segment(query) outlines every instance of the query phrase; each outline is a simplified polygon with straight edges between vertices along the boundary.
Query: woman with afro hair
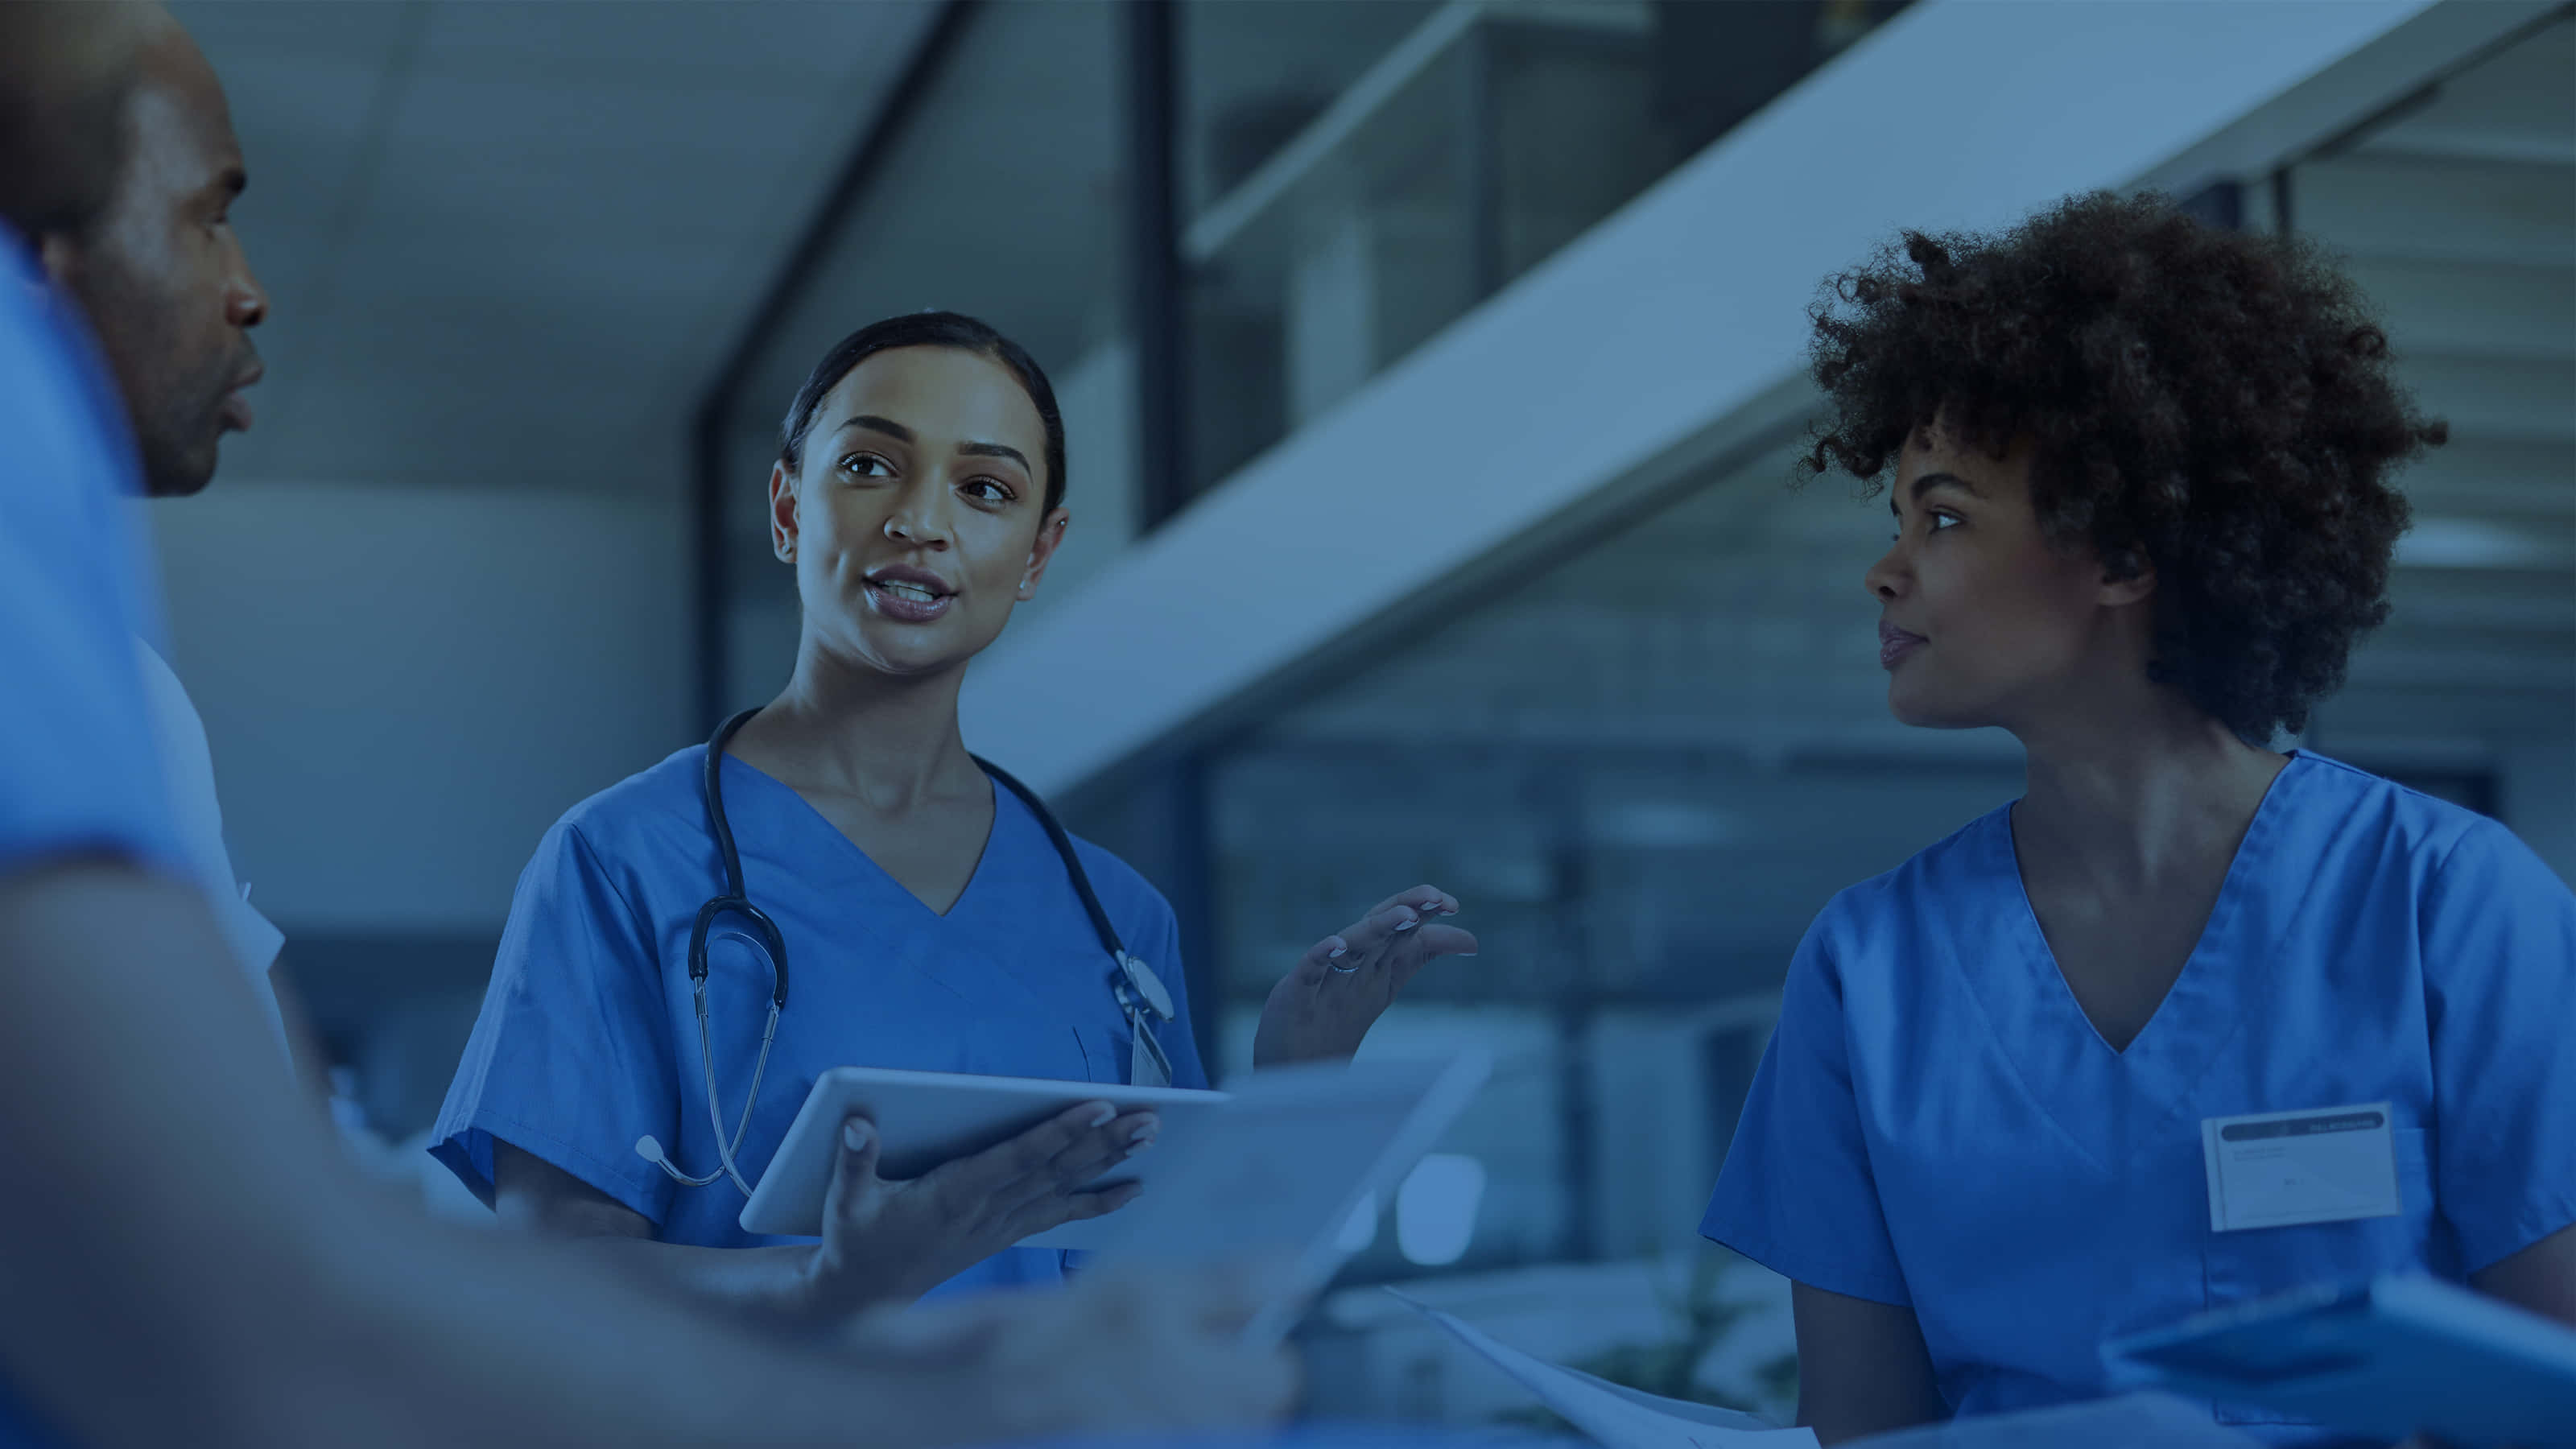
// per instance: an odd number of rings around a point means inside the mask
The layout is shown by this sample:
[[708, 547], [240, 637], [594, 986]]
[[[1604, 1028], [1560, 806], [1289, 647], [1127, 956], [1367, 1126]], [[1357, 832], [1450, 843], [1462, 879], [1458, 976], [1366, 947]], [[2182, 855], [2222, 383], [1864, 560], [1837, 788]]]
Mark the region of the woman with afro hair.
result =
[[[1868, 572], [1895, 717], [1918, 727], [2009, 729], [2027, 750], [2026, 795], [1830, 902], [1808, 932], [1702, 1231], [1793, 1279], [1803, 1421], [1826, 1443], [1907, 1424], [2083, 1399], [2106, 1391], [2102, 1341], [2296, 1286], [2423, 1270], [2576, 1324], [2576, 897], [2503, 826], [2317, 754], [2268, 747], [2339, 685], [2355, 638], [2384, 619], [2391, 552], [2409, 514], [2389, 475], [2446, 429], [2411, 412], [2362, 296], [2311, 244], [2208, 228], [2157, 197], [2073, 197], [1999, 237], [1906, 235], [1867, 265], [1834, 279], [1814, 313], [1813, 371], [1830, 404], [1801, 472], [1892, 478], [1893, 545]], [[2355, 1179], [2261, 1199], [2203, 1143], [2228, 1118], [2291, 1113]], [[2214, 1410], [2275, 1443], [2314, 1443], [2324, 1431], [2261, 1410]]]

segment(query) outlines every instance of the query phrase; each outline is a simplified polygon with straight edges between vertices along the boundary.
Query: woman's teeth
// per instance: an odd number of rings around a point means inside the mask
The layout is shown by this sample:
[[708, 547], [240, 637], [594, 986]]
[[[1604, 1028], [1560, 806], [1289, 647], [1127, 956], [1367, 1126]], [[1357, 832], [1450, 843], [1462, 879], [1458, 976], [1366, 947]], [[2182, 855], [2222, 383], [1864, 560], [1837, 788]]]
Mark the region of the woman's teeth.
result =
[[927, 589], [913, 584], [885, 581], [878, 581], [875, 587], [908, 600], [923, 603], [933, 602], [939, 596]]

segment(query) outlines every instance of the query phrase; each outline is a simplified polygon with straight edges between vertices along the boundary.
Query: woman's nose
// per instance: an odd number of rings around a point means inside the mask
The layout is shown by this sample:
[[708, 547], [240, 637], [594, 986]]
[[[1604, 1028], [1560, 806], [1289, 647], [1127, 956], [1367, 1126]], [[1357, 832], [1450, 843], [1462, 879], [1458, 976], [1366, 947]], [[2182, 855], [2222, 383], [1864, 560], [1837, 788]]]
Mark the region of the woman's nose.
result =
[[884, 534], [891, 540], [919, 547], [945, 547], [948, 541], [948, 531], [934, 506], [907, 500], [889, 514], [883, 527]]
[[1892, 546], [1864, 574], [1864, 588], [1881, 603], [1892, 601], [1899, 596], [1904, 575], [1899, 556], [1902, 548], [1901, 544]]

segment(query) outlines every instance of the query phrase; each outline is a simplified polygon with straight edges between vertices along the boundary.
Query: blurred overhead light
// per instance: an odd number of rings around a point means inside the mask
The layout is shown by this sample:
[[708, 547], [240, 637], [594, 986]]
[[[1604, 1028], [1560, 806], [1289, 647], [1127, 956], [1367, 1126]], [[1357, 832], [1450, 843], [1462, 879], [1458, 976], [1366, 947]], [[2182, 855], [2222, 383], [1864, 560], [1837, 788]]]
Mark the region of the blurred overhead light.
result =
[[2569, 539], [2555, 540], [2536, 530], [2477, 519], [2432, 517], [2418, 519], [2396, 545], [2395, 561], [2403, 567], [2465, 569], [2525, 569], [2563, 566], [2576, 552]]
[[1408, 1261], [1421, 1266], [1443, 1266], [1458, 1261], [1469, 1248], [1487, 1173], [1477, 1158], [1453, 1154], [1433, 1154], [1423, 1158], [1401, 1185], [1396, 1204], [1398, 1247]]
[[1741, 820], [1728, 813], [1681, 801], [1637, 801], [1615, 805], [1601, 811], [1594, 817], [1592, 834], [1596, 843], [1607, 846], [1647, 849], [1704, 848], [1731, 844], [1742, 838]]

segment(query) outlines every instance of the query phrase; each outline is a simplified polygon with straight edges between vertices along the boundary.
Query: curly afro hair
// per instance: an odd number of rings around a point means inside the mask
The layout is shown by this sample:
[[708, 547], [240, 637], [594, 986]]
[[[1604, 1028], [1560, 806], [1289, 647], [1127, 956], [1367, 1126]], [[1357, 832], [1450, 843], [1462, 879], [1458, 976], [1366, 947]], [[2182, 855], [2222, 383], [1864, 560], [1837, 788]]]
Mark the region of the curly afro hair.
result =
[[1811, 366], [1829, 404], [1797, 468], [1803, 481], [1837, 466], [1863, 480], [1868, 497], [1907, 439], [1938, 416], [1953, 435], [2000, 457], [2017, 437], [2033, 439], [2032, 500], [2046, 534], [2064, 545], [2088, 542], [2117, 577], [2154, 567], [2159, 605], [2150, 678], [2181, 687], [2200, 708], [2254, 743], [2304, 728], [2313, 705], [2340, 687], [2356, 636], [2384, 621], [2392, 547], [2409, 522], [2406, 501], [2386, 483], [2394, 466], [2447, 439], [2446, 423], [2421, 419], [2390, 374], [2388, 342], [2358, 290], [2312, 242], [2208, 227], [2153, 193], [2127, 198], [2102, 191], [2069, 198], [1998, 238], [1905, 232], [1862, 266], [1829, 278], [1812, 309]]

